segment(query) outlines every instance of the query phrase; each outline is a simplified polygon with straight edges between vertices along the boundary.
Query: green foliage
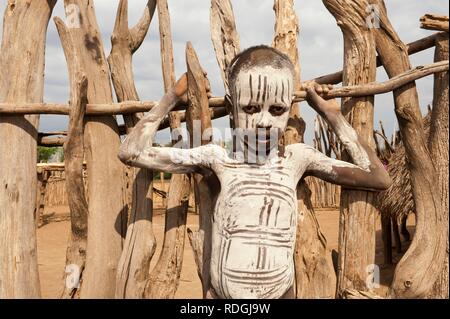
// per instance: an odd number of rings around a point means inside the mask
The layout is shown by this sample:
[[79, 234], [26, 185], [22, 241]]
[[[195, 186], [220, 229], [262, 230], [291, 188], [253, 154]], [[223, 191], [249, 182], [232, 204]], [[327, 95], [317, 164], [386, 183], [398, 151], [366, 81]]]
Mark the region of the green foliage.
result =
[[63, 162], [64, 160], [64, 155], [62, 147], [48, 147], [38, 146], [38, 162], [41, 163], [47, 163], [53, 158], [58, 162]]
[[[160, 172], [158, 171], [154, 171], [153, 176], [153, 180], [160, 180]], [[164, 175], [164, 179], [167, 180], [165, 181], [170, 180], [170, 179], [172, 175], [171, 173], [165, 172]]]

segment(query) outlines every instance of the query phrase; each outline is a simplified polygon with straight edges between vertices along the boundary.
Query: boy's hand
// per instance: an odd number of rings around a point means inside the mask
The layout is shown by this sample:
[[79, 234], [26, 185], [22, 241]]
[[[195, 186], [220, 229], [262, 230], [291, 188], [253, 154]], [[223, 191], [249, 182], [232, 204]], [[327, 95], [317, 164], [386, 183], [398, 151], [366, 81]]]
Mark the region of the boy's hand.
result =
[[307, 100], [310, 106], [314, 108], [318, 113], [327, 117], [340, 112], [340, 106], [338, 102], [334, 99], [327, 100], [322, 97], [323, 95], [325, 98], [329, 91], [333, 89], [333, 85], [320, 85], [313, 81], [308, 81], [301, 84], [301, 90], [306, 91], [307, 93]]
[[[187, 104], [188, 102], [187, 92], [188, 88], [187, 74], [185, 72], [179, 79], [175, 85], [174, 89], [177, 96], [183, 104]], [[211, 96], [211, 88], [210, 83], [207, 77], [207, 72], [204, 71], [204, 76], [206, 91], [208, 98], [212, 97]]]

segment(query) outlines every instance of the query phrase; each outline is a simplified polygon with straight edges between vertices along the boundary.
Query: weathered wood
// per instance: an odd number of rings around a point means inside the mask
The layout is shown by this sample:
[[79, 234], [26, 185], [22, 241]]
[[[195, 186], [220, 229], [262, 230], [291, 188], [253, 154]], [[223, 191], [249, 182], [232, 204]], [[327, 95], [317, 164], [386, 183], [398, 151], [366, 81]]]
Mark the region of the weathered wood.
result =
[[[52, 147], [56, 147], [63, 146], [66, 137], [43, 137], [38, 139], [38, 145], [41, 146]], [[216, 108], [209, 108], [211, 119], [216, 119], [221, 118], [228, 115], [228, 111], [227, 111], [226, 107], [220, 107]], [[161, 123], [158, 130], [163, 130], [171, 127], [169, 117], [166, 117]], [[179, 118], [181, 123], [186, 122], [186, 112], [179, 112]], [[119, 126], [120, 135], [127, 135], [127, 128], [124, 126]]]
[[[404, 72], [384, 82], [373, 82], [362, 85], [356, 85], [337, 87], [329, 91], [324, 97], [325, 99], [348, 97], [362, 97], [372, 95], [383, 94], [399, 88], [418, 79], [425, 77], [431, 74], [444, 72], [449, 69], [449, 60], [445, 60], [422, 66], [418, 66], [413, 69]], [[87, 104], [87, 115], [98, 116], [122, 114], [130, 114], [140, 112], [147, 112], [153, 108], [156, 102], [125, 101], [127, 102], [100, 104]], [[0, 103], [0, 114], [50, 114], [65, 115], [69, 114], [70, 109], [67, 104], [29, 103]], [[216, 112], [222, 114], [223, 109], [226, 105], [226, 100], [222, 97], [213, 97], [208, 99], [208, 104], [211, 108], [210, 112]], [[293, 103], [304, 101], [306, 97], [306, 91], [295, 91]], [[180, 104], [175, 110], [185, 109], [186, 105]], [[162, 127], [167, 128], [166, 124], [162, 123]]]
[[[435, 33], [435, 34], [422, 38], [416, 41], [412, 42], [407, 45], [408, 54], [413, 55], [428, 49], [434, 47], [436, 38], [440, 33]], [[320, 84], [338, 84], [342, 82], [343, 71], [339, 71], [334, 73], [333, 73], [316, 78], [313, 80]], [[377, 67], [382, 66], [381, 60], [377, 56]]]
[[[88, 84], [86, 76], [78, 71], [77, 74], [71, 74], [70, 87], [71, 85], [71, 112], [69, 125], [69, 129], [66, 142], [64, 146], [65, 166], [65, 179], [70, 211], [71, 229], [66, 255], [66, 265], [63, 278], [63, 286], [61, 298], [74, 298], [79, 295], [82, 280], [86, 262], [86, 255], [88, 223], [88, 204], [85, 193], [83, 174], [84, 144], [84, 118], [87, 99], [87, 88]], [[70, 63], [78, 63], [75, 60]]]
[[[444, 260], [444, 266], [432, 290], [431, 297], [436, 298], [449, 299], [449, 262], [448, 258], [449, 248], [449, 184], [448, 180], [449, 176], [449, 154], [448, 150], [449, 146], [449, 72], [435, 74], [434, 81], [434, 87], [433, 106], [431, 116], [430, 136], [428, 142], [428, 147], [435, 167], [437, 172], [437, 182], [440, 192], [444, 219], [440, 222], [444, 225], [442, 231], [447, 241], [446, 246], [446, 254]], [[449, 58], [449, 39], [448, 34], [444, 34], [437, 38], [435, 54], [435, 61], [445, 60]]]
[[[366, 281], [368, 276], [367, 267], [375, 263], [375, 225], [376, 209], [374, 205], [374, 193], [363, 191], [352, 191], [343, 189], [341, 193], [341, 203], [339, 233], [339, 253], [338, 266], [337, 297], [342, 297], [347, 289], [355, 289], [359, 291], [369, 291]], [[344, 41], [344, 65], [343, 82], [344, 86], [351, 85], [358, 85], [373, 82], [376, 76], [376, 55], [374, 39], [371, 30], [367, 28], [365, 17], [368, 1], [324, 0], [324, 4], [335, 18], [343, 33]], [[360, 98], [347, 98], [342, 100], [342, 112], [346, 115], [349, 122], [355, 129], [361, 140], [371, 147], [375, 147], [373, 137], [373, 103], [375, 99], [371, 96]]]
[[[126, 194], [129, 217], [122, 253], [119, 260], [116, 281], [115, 298], [143, 298], [145, 285], [149, 277], [150, 263], [156, 248], [156, 241], [152, 226], [152, 191], [153, 171], [146, 169], [134, 168], [129, 168], [126, 178], [125, 194]], [[112, 45], [108, 61], [114, 87], [118, 101], [122, 103], [139, 100], [133, 76], [132, 55], [138, 50], [146, 35], [156, 8], [156, 0], [149, 0], [138, 23], [134, 28], [129, 29], [128, 22], [128, 0], [121, 0], [118, 6], [114, 29], [111, 39]], [[135, 126], [143, 115], [142, 113], [123, 115], [127, 133]]]
[[[311, 201], [311, 192], [304, 180], [299, 183], [297, 191], [298, 205], [298, 222], [296, 240], [296, 248], [294, 260], [295, 266], [296, 287], [295, 292], [296, 298], [333, 298], [336, 280], [331, 259], [331, 253], [327, 250], [325, 238], [320, 230]], [[272, 46], [289, 56], [295, 68], [294, 88], [299, 91], [301, 83], [298, 44], [299, 26], [293, 0], [274, 0], [275, 18], [275, 32]], [[283, 136], [283, 144], [288, 145], [302, 142], [305, 128], [304, 120], [299, 117], [299, 105], [295, 102], [291, 108], [288, 124]]]
[[233, 10], [230, 0], [212, 0], [211, 5], [210, 20], [211, 36], [216, 55], [216, 57], [220, 70], [226, 93], [229, 94], [228, 80], [227, 71], [233, 58], [240, 52], [240, 40], [237, 32]]
[[[87, 107], [86, 114], [92, 116], [117, 115], [123, 115], [149, 111], [158, 103], [153, 101], [124, 101], [126, 102], [98, 104], [88, 104]], [[65, 115], [69, 115], [70, 111], [70, 107], [68, 104], [50, 103], [31, 103], [24, 102], [20, 103], [0, 103], [0, 114], [44, 114]], [[224, 106], [224, 97], [214, 97], [209, 100], [211, 108]], [[181, 104], [174, 109], [177, 110], [186, 110], [186, 105]]]
[[[179, 284], [183, 259], [183, 254], [185, 242], [187, 216], [190, 191], [190, 180], [188, 175], [184, 174], [172, 174], [166, 202], [167, 204], [165, 216], [165, 230], [162, 250], [158, 260], [150, 275], [145, 291], [145, 298], [161, 298], [166, 299], [174, 297]], [[158, 0], [158, 9], [163, 78], [165, 91], [168, 92], [175, 84], [175, 71], [173, 55], [173, 48], [170, 21], [170, 16], [167, 1]], [[168, 116], [173, 139], [172, 144], [174, 145], [181, 140], [181, 135], [178, 139], [174, 139], [174, 134], [181, 126], [181, 119], [180, 112], [170, 112]], [[163, 181], [164, 173], [160, 173]]]
[[[36, 142], [39, 116], [18, 116], [0, 116], [0, 136], [1, 140], [0, 163], [1, 188], [0, 201], [0, 298], [40, 298], [40, 290], [36, 246], [36, 226], [34, 216], [36, 197], [37, 178], [36, 173], [37, 151]], [[33, 1], [8, 1], [4, 14], [2, 43], [0, 53], [0, 103], [41, 103], [43, 99], [45, 50], [47, 27], [56, 0], [37, 0]]]
[[[212, 141], [212, 136], [206, 137], [204, 132], [211, 128], [211, 120], [208, 110], [208, 102], [206, 82], [203, 70], [200, 65], [197, 55], [191, 43], [189, 41], [186, 47], [186, 56], [188, 83], [188, 95], [189, 105], [186, 116], [188, 129], [190, 137], [191, 147], [197, 146], [194, 139], [194, 132], [201, 135], [201, 145], [205, 145]], [[212, 239], [211, 235], [212, 227], [212, 218], [214, 205], [212, 199], [214, 195], [212, 191], [220, 191], [210, 187], [212, 181], [199, 174], [194, 174], [194, 188], [196, 199], [199, 209], [199, 233], [197, 237], [202, 242], [197, 245], [202, 247], [202, 275], [201, 277], [204, 298], [210, 289], [210, 264]], [[200, 257], [195, 258], [200, 260]]]
[[173, 298], [178, 287], [183, 259], [188, 205], [189, 201], [190, 183], [189, 177], [184, 174], [174, 174], [170, 184], [168, 192], [167, 207], [165, 217], [165, 226], [164, 241], [162, 245], [162, 251], [157, 263], [151, 273], [145, 292], [146, 298], [162, 298], [164, 299]]
[[426, 14], [420, 18], [420, 27], [424, 29], [442, 31], [449, 32], [449, 17], [447, 16], [432, 14]]
[[[89, 207], [88, 226], [88, 236], [86, 266], [83, 281], [82, 298], [114, 298], [117, 265], [121, 254], [123, 237], [125, 229], [124, 198], [122, 189], [123, 167], [117, 156], [120, 142], [116, 120], [111, 116], [85, 116], [85, 150], [87, 166]], [[62, 43], [69, 66], [69, 75], [74, 71], [69, 64], [74, 53], [77, 57], [80, 67], [85, 73], [90, 84], [88, 88], [88, 103], [97, 104], [112, 103], [112, 92], [108, 67], [104, 52], [102, 40], [96, 19], [93, 1], [73, 0], [64, 0], [65, 8], [69, 11], [73, 11], [73, 6], [77, 6], [79, 27], [68, 27], [60, 20], [56, 20]], [[75, 50], [70, 52], [69, 41]]]
[[[394, 298], [419, 298], [425, 296], [430, 290], [442, 268], [445, 252], [446, 241], [442, 230], [444, 215], [442, 208], [436, 173], [430, 154], [427, 149], [427, 145], [424, 132], [416, 87], [413, 82], [394, 91], [395, 110], [410, 173], [411, 185], [416, 211], [416, 228], [414, 237], [408, 250], [397, 265], [390, 291], [390, 296]], [[406, 46], [402, 42], [393, 28], [388, 18], [384, 1], [378, 0], [376, 2], [380, 9], [380, 28], [373, 29], [378, 53], [389, 77], [393, 77], [406, 71], [411, 68]]]
[[38, 146], [51, 147], [56, 147], [63, 146], [65, 141], [66, 141], [66, 137], [38, 137], [37, 142]]
[[[335, 88], [328, 93], [324, 98], [353, 97], [359, 97], [368, 96], [386, 93], [402, 87], [405, 85], [428, 75], [448, 71], [449, 67], [449, 60], [445, 60], [437, 62], [428, 65], [420, 66], [414, 68], [406, 71], [396, 76], [394, 76], [388, 80], [382, 83], [374, 82], [362, 85], [347, 85], [339, 88]], [[305, 93], [301, 92], [295, 92], [296, 99], [302, 98]]]
[[327, 242], [325, 237], [321, 231], [320, 226], [317, 220], [311, 200], [311, 192], [306, 182], [301, 180], [297, 189], [297, 196], [299, 200], [298, 207], [298, 223], [296, 237], [296, 246], [294, 258], [295, 265], [296, 285], [296, 298], [334, 298], [336, 283], [336, 275], [333, 266], [330, 252], [327, 247]]

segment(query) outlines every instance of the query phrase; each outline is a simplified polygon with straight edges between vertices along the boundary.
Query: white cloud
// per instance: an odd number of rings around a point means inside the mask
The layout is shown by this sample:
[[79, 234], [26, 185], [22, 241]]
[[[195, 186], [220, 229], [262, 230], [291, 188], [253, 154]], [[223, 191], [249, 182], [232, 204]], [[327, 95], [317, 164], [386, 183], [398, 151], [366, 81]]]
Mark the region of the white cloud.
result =
[[[342, 35], [334, 19], [319, 0], [296, 0], [296, 9], [300, 22], [300, 39], [299, 43], [303, 80], [336, 71], [342, 68]], [[210, 2], [206, 0], [197, 0], [181, 1], [169, 0], [174, 46], [174, 58], [177, 76], [185, 71], [184, 52], [186, 41], [192, 42], [202, 64], [207, 71], [215, 94], [219, 95], [223, 93], [223, 87], [210, 38], [209, 25]], [[273, 35], [274, 25], [273, 0], [233, 0], [233, 5], [242, 48], [260, 44], [271, 44]], [[142, 100], [158, 100], [163, 92], [157, 15], [155, 15], [147, 37], [139, 51], [134, 56], [134, 71], [137, 89]], [[449, 6], [447, 2], [439, 0], [417, 1], [403, 1], [386, 1], [391, 21], [404, 42], [408, 43], [432, 33], [419, 28], [419, 18], [426, 13], [448, 14]], [[48, 33], [46, 59], [45, 100], [49, 102], [65, 102], [69, 97], [66, 64], [54, 23], [50, 21]], [[114, 23], [118, 1], [104, 0], [95, 0], [97, 17], [107, 55], [110, 49], [110, 38]], [[393, 110], [393, 101], [391, 93], [376, 97], [376, 108], [375, 125], [382, 119], [388, 132], [392, 131], [396, 121]], [[432, 76], [417, 82], [422, 111], [432, 100]], [[42, 116], [41, 131], [67, 128], [67, 118], [57, 116]], [[129, 19], [131, 25], [137, 22], [147, 0], [129, 0]], [[314, 114], [304, 102], [301, 111], [308, 125], [307, 132], [307, 141], [311, 140]], [[411, 57], [412, 64], [417, 65], [431, 63], [433, 59], [432, 49]], [[54, 16], [64, 17], [63, 1], [59, 0], [55, 8]], [[213, 122], [218, 126], [228, 126], [226, 118]], [[386, 79], [385, 73], [381, 69], [378, 73], [378, 82]], [[7, 1], [0, 0], [0, 12], [4, 11]]]

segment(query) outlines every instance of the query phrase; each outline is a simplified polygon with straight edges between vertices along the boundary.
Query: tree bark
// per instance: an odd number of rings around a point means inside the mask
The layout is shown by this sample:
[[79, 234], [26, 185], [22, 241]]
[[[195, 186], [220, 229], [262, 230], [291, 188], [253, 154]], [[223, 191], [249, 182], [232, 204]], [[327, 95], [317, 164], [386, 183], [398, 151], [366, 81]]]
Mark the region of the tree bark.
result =
[[[120, 143], [117, 124], [113, 116], [86, 116], [85, 132], [85, 149], [87, 165], [89, 209], [88, 224], [88, 235], [86, 265], [80, 298], [114, 298], [117, 266], [121, 254], [123, 238], [126, 224], [126, 207], [121, 185], [123, 181], [123, 167], [117, 156]], [[70, 36], [67, 40], [61, 39], [69, 66], [69, 75], [74, 71], [70, 65], [71, 52], [67, 41], [72, 42], [81, 69], [85, 72], [90, 84], [88, 88], [88, 103], [112, 103], [112, 90], [108, 68], [96, 19], [93, 1], [73, 0], [64, 0], [66, 11], [70, 12], [71, 23], [77, 23], [76, 28], [72, 25], [65, 26], [66, 31]], [[59, 28], [64, 28], [62, 21]]]
[[[71, 91], [71, 111], [68, 135], [64, 146], [65, 166], [65, 180], [71, 219], [71, 230], [68, 247], [66, 253], [66, 265], [61, 298], [73, 298], [79, 295], [83, 274], [85, 268], [86, 258], [88, 210], [88, 204], [85, 193], [83, 174], [84, 148], [84, 120], [87, 98], [87, 77], [83, 74], [79, 72], [73, 75], [70, 81]], [[73, 63], [77, 63], [74, 59]]]
[[[338, 263], [337, 296], [342, 297], [346, 289], [355, 289], [359, 291], [366, 291], [370, 290], [366, 282], [369, 275], [368, 268], [375, 263], [375, 223], [376, 211], [374, 194], [371, 192], [342, 189], [341, 198], [339, 237], [339, 259]], [[343, 86], [374, 82], [376, 75], [376, 55], [374, 37], [366, 25], [366, 9], [369, 4], [365, 1], [324, 0], [325, 5], [335, 18], [343, 33], [344, 39], [344, 61]], [[342, 111], [361, 138], [369, 146], [375, 148], [373, 137], [373, 96], [358, 98], [347, 98], [342, 100]]]
[[[156, 241], [152, 226], [152, 194], [153, 170], [134, 168], [129, 168], [127, 188], [128, 207], [130, 214], [123, 250], [119, 261], [116, 281], [115, 298], [143, 298], [145, 285], [149, 277], [150, 263], [156, 248]], [[128, 22], [128, 0], [121, 0], [119, 4], [112, 39], [112, 49], [108, 61], [117, 98], [119, 102], [132, 101], [138, 101], [139, 97], [134, 83], [132, 63], [132, 55], [141, 45], [148, 31], [156, 6], [156, 0], [149, 0], [140, 20], [134, 28], [129, 29]], [[128, 133], [142, 117], [142, 113], [124, 115], [124, 121]]]
[[[37, 129], [40, 116], [14, 116], [0, 116], [0, 136], [2, 140], [2, 147], [0, 153], [0, 174], [1, 178], [0, 207], [0, 298], [40, 298], [40, 290], [36, 246], [36, 226], [34, 215], [36, 200], [37, 177], [36, 173], [37, 153]], [[0, 103], [41, 103], [43, 99], [44, 81], [45, 46], [48, 23], [56, 0], [17, 1], [9, 0], [4, 15], [3, 32], [0, 56], [0, 66], [2, 71], [0, 77]]]
[[[416, 212], [416, 229], [414, 237], [408, 250], [397, 265], [390, 291], [390, 296], [394, 298], [422, 298], [429, 292], [442, 269], [445, 252], [446, 241], [444, 237], [444, 213], [442, 209], [441, 198], [438, 186], [436, 170], [433, 165], [432, 159], [428, 150], [424, 132], [417, 91], [414, 82], [394, 90], [395, 110], [407, 160]], [[374, 29], [377, 51], [389, 77], [393, 77], [410, 69], [410, 63], [406, 47], [399, 38], [388, 19], [386, 8], [383, 0], [370, 0], [379, 7], [380, 28]]]
[[[430, 136], [428, 142], [428, 147], [435, 167], [437, 172], [437, 182], [441, 196], [441, 200], [444, 218], [441, 222], [444, 226], [442, 230], [446, 241], [446, 254], [444, 260], [444, 266], [440, 274], [433, 287], [430, 297], [435, 298], [449, 299], [449, 293], [449, 223], [449, 151], [449, 75], [448, 71], [434, 75], [434, 89], [433, 106], [431, 118]], [[435, 62], [449, 59], [449, 38], [447, 33], [442, 35], [436, 39]]]

